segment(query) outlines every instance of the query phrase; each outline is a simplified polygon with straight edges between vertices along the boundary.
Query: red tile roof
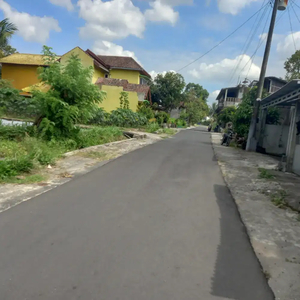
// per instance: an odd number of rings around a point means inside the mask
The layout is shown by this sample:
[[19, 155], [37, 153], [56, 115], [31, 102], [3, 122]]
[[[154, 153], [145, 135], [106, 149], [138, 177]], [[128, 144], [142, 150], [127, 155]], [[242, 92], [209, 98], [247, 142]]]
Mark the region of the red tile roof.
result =
[[116, 86], [120, 87], [122, 86], [124, 91], [141, 93], [145, 93], [147, 95], [150, 89], [151, 88], [147, 85], [133, 84], [128, 82], [127, 80], [110, 78], [98, 78], [96, 85], [100, 85], [100, 86], [104, 85], [111, 86]]
[[131, 57], [118, 56], [114, 56], [98, 55], [98, 58], [102, 60], [110, 69], [123, 69], [136, 70], [141, 72], [141, 74], [151, 78], [151, 77], [135, 60]]

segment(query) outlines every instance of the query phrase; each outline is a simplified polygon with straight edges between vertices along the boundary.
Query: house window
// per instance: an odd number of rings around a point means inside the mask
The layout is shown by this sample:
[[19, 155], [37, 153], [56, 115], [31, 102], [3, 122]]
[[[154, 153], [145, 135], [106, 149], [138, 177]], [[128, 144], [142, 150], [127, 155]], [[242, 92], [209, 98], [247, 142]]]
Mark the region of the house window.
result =
[[105, 74], [105, 78], [108, 78], [109, 75], [107, 74]]

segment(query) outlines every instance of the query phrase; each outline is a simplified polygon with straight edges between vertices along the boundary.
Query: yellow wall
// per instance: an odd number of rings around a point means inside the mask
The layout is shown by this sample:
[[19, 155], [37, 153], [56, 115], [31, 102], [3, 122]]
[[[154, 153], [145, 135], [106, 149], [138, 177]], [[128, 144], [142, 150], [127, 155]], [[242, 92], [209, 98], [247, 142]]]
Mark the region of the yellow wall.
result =
[[38, 66], [25, 65], [9, 64], [4, 64], [3, 62], [2, 67], [2, 79], [6, 79], [12, 82], [13, 87], [20, 89], [39, 83], [37, 70]]
[[95, 66], [94, 71], [92, 82], [95, 83], [99, 77], [100, 77], [104, 78], [105, 74], [105, 72], [101, 69], [97, 67], [96, 68]]
[[125, 70], [116, 69], [112, 69], [111, 71], [110, 69], [110, 76], [111, 78], [122, 79], [127, 79], [129, 83], [139, 84], [140, 83], [140, 79], [139, 78], [140, 74], [139, 71]]
[[[110, 112], [120, 107], [120, 94], [123, 90], [123, 87], [109, 86], [102, 85], [102, 90], [106, 92], [106, 97], [105, 99], [99, 106], [103, 108], [105, 111]], [[138, 97], [136, 92], [128, 92], [129, 108], [135, 112], [136, 112], [138, 103]]]
[[83, 66], [87, 68], [88, 67], [94, 67], [94, 60], [81, 49], [77, 47], [72, 50], [68, 52], [61, 57], [61, 64], [66, 64], [69, 59], [70, 58], [72, 54], [77, 55], [81, 60]]

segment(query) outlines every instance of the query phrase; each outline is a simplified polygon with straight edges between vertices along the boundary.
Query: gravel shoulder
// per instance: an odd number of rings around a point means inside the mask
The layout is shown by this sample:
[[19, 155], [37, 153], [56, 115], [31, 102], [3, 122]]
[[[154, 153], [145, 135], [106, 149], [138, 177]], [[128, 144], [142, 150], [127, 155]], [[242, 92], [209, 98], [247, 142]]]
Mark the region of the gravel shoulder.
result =
[[[275, 171], [278, 165], [278, 159], [269, 156], [245, 151], [230, 147], [220, 146], [221, 134], [213, 133], [211, 135], [214, 152], [226, 183], [235, 201], [242, 219], [246, 227], [254, 250], [261, 264], [270, 286], [274, 293], [277, 300], [293, 300], [300, 299], [300, 224], [299, 213], [293, 209], [293, 205], [288, 205], [282, 209], [272, 203], [271, 199], [275, 192], [285, 191], [291, 203], [299, 202], [299, 189], [300, 185], [296, 188], [299, 181], [298, 177], [291, 174], [286, 174]], [[275, 174], [274, 179], [271, 180], [259, 178], [259, 168], [270, 170], [271, 174]], [[283, 177], [290, 178], [294, 180], [283, 180]]]

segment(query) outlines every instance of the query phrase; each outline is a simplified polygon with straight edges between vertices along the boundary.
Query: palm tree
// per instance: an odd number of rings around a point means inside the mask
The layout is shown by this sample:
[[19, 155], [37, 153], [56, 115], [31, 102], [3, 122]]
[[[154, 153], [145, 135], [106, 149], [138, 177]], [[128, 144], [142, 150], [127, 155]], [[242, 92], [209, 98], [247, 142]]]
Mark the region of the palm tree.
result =
[[8, 46], [8, 44], [9, 40], [16, 31], [18, 31], [18, 29], [15, 24], [11, 23], [8, 18], [3, 19], [5, 20], [0, 21], [0, 50], [1, 50]]

